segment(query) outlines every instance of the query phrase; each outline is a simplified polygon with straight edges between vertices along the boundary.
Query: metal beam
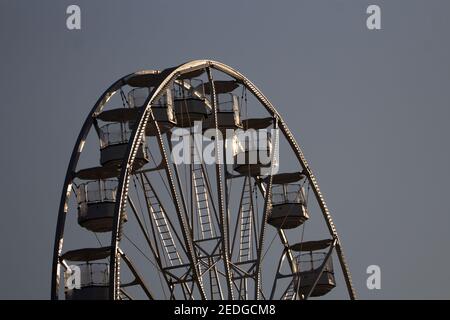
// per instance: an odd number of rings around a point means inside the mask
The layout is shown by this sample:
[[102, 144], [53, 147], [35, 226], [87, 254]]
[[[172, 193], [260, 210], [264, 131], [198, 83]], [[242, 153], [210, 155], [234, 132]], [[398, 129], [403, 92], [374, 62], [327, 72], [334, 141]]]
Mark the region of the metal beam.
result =
[[216, 177], [218, 197], [219, 216], [222, 240], [222, 253], [228, 292], [228, 300], [233, 300], [234, 298], [232, 277], [231, 275], [229, 255], [228, 222], [225, 204], [223, 185], [223, 164], [221, 163], [221, 155], [222, 151], [219, 147], [219, 131], [218, 126], [217, 103], [214, 82], [209, 66], [206, 70], [207, 72], [208, 80], [211, 86], [211, 98], [213, 109], [213, 119], [215, 127], [215, 135], [216, 137], [214, 141], [215, 145], [216, 161]]
[[121, 257], [125, 262], [129, 268], [132, 273], [135, 277], [137, 281], [140, 285], [147, 296], [150, 300], [154, 300], [154, 297], [150, 290], [143, 281], [141, 276], [130, 259], [119, 249], [119, 254], [120, 252]]

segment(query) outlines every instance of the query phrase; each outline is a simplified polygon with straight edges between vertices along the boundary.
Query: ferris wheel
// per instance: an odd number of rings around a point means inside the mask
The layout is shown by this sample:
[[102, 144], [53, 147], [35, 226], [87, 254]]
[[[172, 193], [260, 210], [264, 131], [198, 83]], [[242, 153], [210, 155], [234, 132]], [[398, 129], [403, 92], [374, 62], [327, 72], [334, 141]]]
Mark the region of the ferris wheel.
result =
[[[328, 295], [341, 280], [351, 300], [355, 297], [350, 274], [338, 235], [316, 179], [293, 135], [273, 105], [245, 76], [225, 64], [209, 60], [196, 60], [163, 71], [147, 70], [128, 75], [115, 82], [100, 97], [86, 119], [73, 149], [63, 187], [57, 222], [52, 269], [51, 299], [208, 299], [271, 299], [298, 300]], [[337, 258], [340, 267], [335, 269], [332, 262], [333, 257]]]

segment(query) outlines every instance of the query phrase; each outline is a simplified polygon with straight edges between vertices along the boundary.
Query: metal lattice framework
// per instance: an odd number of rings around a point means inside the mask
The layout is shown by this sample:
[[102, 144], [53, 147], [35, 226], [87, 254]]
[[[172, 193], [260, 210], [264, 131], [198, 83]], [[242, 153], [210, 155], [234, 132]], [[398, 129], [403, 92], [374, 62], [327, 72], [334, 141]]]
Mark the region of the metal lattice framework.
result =
[[[107, 277], [102, 286], [107, 294], [102, 297], [115, 300], [133, 298], [127, 290], [132, 287], [141, 288], [145, 297], [153, 299], [302, 299], [322, 295], [318, 289], [327, 273], [332, 274], [331, 255], [337, 256], [349, 296], [355, 298], [349, 270], [335, 226], [316, 179], [301, 149], [280, 114], [256, 86], [239, 72], [222, 63], [209, 60], [197, 60], [161, 71], [142, 71], [125, 76], [110, 86], [98, 100], [85, 121], [73, 149], [63, 187], [56, 230], [52, 271], [51, 298], [58, 299], [61, 294], [61, 271], [70, 269], [68, 261], [93, 261], [97, 259], [107, 260]], [[288, 233], [298, 240], [301, 228], [284, 228], [285, 219], [277, 229], [268, 223], [274, 213], [272, 189], [282, 185], [285, 198], [289, 196], [282, 175], [275, 173], [275, 151], [271, 155], [268, 175], [231, 172], [220, 160], [228, 147], [217, 138], [213, 142], [216, 160], [213, 165], [204, 162], [181, 165], [173, 163], [173, 130], [177, 125], [168, 130], [162, 126], [156, 108], [160, 100], [168, 101], [176, 90], [184, 95], [189, 91], [191, 98], [202, 99], [207, 111], [205, 118], [216, 138], [220, 136], [222, 119], [219, 100], [221, 94], [238, 90], [252, 95], [260, 108], [268, 115], [265, 119], [271, 129], [279, 130], [281, 135], [272, 138], [273, 147], [282, 142], [287, 145], [298, 163], [297, 175], [305, 188], [312, 191], [313, 197], [330, 236], [327, 240], [293, 243]], [[82, 175], [78, 163], [89, 134], [93, 131], [100, 138], [100, 123], [109, 100], [118, 92], [128, 105], [123, 91], [125, 87], [149, 88], [142, 108], [134, 110], [130, 131], [119, 162], [91, 169], [95, 179], [113, 178], [118, 180], [112, 199], [107, 199], [112, 212], [110, 226], [104, 230], [96, 229], [94, 233], [111, 241], [94, 248], [73, 250], [63, 253], [64, 231], [72, 210], [70, 201], [72, 190], [80, 190], [78, 181]], [[136, 252], [128, 252], [123, 243], [129, 238], [127, 227], [134, 224], [131, 234], [140, 234], [142, 240], [139, 245], [133, 244], [142, 253], [147, 250], [153, 271], [139, 260]], [[302, 269], [303, 252], [309, 251], [310, 257], [318, 249], [326, 250], [319, 267], [315, 267], [312, 257], [309, 273]], [[153, 166], [138, 164], [143, 151], [161, 160]], [[264, 259], [274, 241], [279, 247], [279, 261]], [[283, 200], [307, 207], [303, 192], [294, 194], [302, 196], [301, 200]], [[234, 85], [230, 90], [219, 86], [225, 76]], [[156, 274], [160, 277], [161, 290], [148, 281]], [[196, 157], [201, 153], [195, 143], [190, 148], [190, 155]], [[195, 87], [192, 79], [203, 76], [204, 84]], [[178, 111], [188, 99], [177, 96]], [[186, 134], [192, 134], [193, 127], [183, 124]], [[154, 142], [153, 148], [141, 149], [150, 140]], [[130, 274], [134, 280], [125, 283], [124, 274]], [[96, 208], [107, 202], [103, 198], [95, 203]], [[249, 119], [243, 119], [244, 127], [252, 127]], [[288, 271], [281, 272], [286, 260]], [[272, 274], [272, 279], [265, 281], [267, 273]], [[287, 285], [281, 285], [282, 280], [287, 278]], [[152, 138], [145, 138], [150, 130]], [[180, 126], [185, 120], [177, 119]], [[276, 235], [276, 241], [268, 233]], [[306, 285], [310, 274], [312, 280]], [[244, 95], [239, 103], [244, 103]]]

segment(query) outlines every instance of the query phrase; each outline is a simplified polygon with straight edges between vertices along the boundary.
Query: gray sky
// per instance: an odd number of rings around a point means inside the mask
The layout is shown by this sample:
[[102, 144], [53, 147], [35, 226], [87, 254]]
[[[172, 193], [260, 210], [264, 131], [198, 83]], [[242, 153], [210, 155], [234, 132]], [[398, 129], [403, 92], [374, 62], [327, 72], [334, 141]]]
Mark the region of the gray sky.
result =
[[[399, 1], [313, 0], [307, 1], [57, 1], [1, 1], [0, 5], [0, 29], [1, 59], [0, 86], [2, 94], [0, 123], [2, 152], [0, 186], [2, 203], [0, 233], [2, 257], [0, 261], [0, 298], [22, 298], [45, 299], [49, 297], [52, 249], [60, 193], [71, 150], [85, 117], [100, 94], [119, 77], [140, 69], [162, 69], [196, 58], [210, 58], [231, 65], [254, 81], [281, 113], [303, 149], [317, 177], [340, 233], [359, 297], [367, 299], [392, 298], [450, 298], [450, 279], [447, 275], [450, 214], [446, 201], [450, 190], [450, 154], [448, 146], [450, 111], [450, 1]], [[82, 9], [82, 31], [67, 31], [65, 23], [67, 5], [77, 3]], [[368, 4], [379, 4], [382, 11], [382, 31], [368, 31], [365, 25], [366, 11]], [[366, 289], [366, 267], [372, 264], [380, 265], [382, 273], [382, 290]]]

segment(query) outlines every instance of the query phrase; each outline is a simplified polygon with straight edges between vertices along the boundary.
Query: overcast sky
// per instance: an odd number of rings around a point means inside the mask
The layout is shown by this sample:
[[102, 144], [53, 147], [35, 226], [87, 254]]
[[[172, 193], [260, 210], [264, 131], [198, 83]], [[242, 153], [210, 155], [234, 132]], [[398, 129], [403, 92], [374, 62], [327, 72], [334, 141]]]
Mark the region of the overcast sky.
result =
[[[448, 245], [450, 241], [450, 212], [447, 201], [450, 193], [450, 155], [448, 139], [450, 135], [450, 2], [445, 0], [399, 1], [315, 0], [303, 1], [36, 1], [0, 0], [0, 17], [1, 69], [0, 75], [1, 105], [0, 123], [2, 154], [0, 161], [1, 220], [0, 225], [0, 298], [22, 298], [45, 299], [49, 297], [52, 252], [57, 213], [63, 180], [73, 145], [85, 118], [100, 94], [120, 76], [142, 69], [161, 69], [193, 59], [208, 58], [224, 62], [248, 76], [275, 105], [302, 146], [306, 156], [317, 177], [341, 237], [359, 297], [367, 299], [392, 298], [450, 298], [450, 286]], [[369, 4], [378, 4], [381, 8], [382, 30], [370, 31], [366, 28], [366, 9]], [[75, 3], [81, 7], [82, 30], [70, 31], [66, 28], [66, 7]], [[380, 265], [382, 273], [382, 290], [367, 290], [366, 285], [366, 267], [373, 264]]]

